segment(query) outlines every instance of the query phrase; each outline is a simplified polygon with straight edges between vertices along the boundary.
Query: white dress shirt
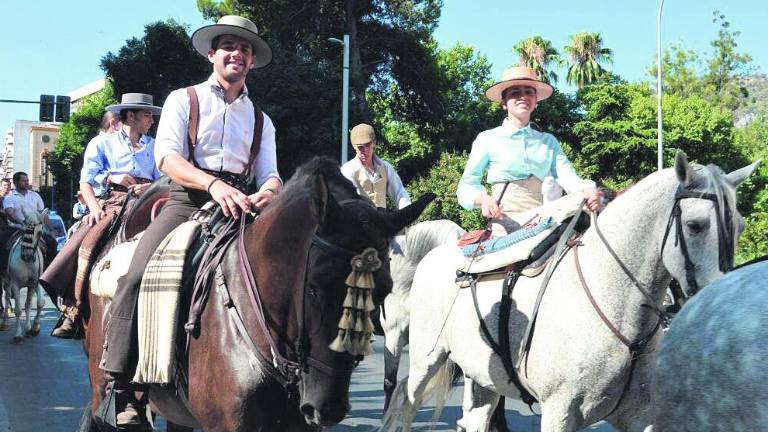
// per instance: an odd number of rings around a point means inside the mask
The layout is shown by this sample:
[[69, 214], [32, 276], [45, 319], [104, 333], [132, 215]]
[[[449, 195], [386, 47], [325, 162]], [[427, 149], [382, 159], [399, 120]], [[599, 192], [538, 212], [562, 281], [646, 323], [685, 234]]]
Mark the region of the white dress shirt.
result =
[[[373, 160], [375, 166], [381, 165], [385, 168], [387, 176], [387, 195], [397, 207], [399, 209], [403, 208], [411, 204], [411, 199], [399, 176], [391, 164], [374, 155]], [[346, 162], [341, 168], [342, 174], [356, 186], [358, 194], [363, 194], [355, 178], [355, 172], [362, 169], [373, 183], [378, 179], [379, 175], [375, 170], [372, 172], [364, 168], [359, 158], [356, 157], [351, 160]]]
[[[246, 87], [238, 98], [231, 103], [226, 102], [223, 90], [212, 74], [207, 81], [194, 86], [197, 93], [199, 104], [199, 117], [196, 146], [194, 152], [195, 160], [200, 168], [237, 174], [243, 173], [248, 162], [253, 139], [255, 112]], [[162, 166], [163, 158], [170, 154], [176, 153], [189, 160], [187, 139], [190, 105], [186, 89], [182, 88], [172, 92], [164, 103], [155, 142], [155, 160], [158, 166]], [[271, 177], [281, 180], [277, 169], [276, 158], [275, 127], [266, 112], [264, 118], [260, 150], [251, 170], [251, 175], [255, 178], [259, 187]]]
[[21, 227], [22, 225], [16, 222], [17, 220], [21, 221], [25, 220], [24, 209], [28, 212], [31, 210], [43, 211], [45, 207], [44, 203], [40, 195], [36, 191], [29, 190], [23, 195], [14, 188], [11, 193], [4, 197], [3, 202], [3, 208], [6, 214], [12, 214], [13, 220], [9, 217], [9, 224], [15, 227]]

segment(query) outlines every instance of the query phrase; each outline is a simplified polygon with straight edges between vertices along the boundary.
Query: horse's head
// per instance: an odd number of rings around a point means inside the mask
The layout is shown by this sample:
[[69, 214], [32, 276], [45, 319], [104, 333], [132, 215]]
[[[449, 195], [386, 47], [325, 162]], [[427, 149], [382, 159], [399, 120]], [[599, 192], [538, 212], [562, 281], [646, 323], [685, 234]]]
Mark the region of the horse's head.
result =
[[25, 217], [24, 222], [24, 232], [21, 243], [21, 255], [23, 260], [27, 262], [32, 262], [35, 260], [35, 256], [43, 230], [43, 221], [44, 215], [37, 211], [24, 208], [21, 209]]
[[684, 153], [678, 151], [674, 169], [678, 183], [674, 198], [674, 204], [668, 220], [662, 246], [662, 260], [666, 269], [681, 285], [688, 296], [695, 294], [699, 288], [707, 285], [732, 268], [737, 239], [743, 229], [744, 222], [736, 207], [736, 189], [754, 170], [760, 161], [727, 174], [714, 165], [702, 166], [688, 163]]
[[342, 420], [349, 408], [348, 393], [351, 374], [356, 360], [360, 360], [370, 349], [370, 313], [374, 303], [380, 303], [391, 290], [392, 281], [389, 269], [388, 244], [390, 238], [417, 218], [434, 196], [426, 196], [410, 206], [396, 211], [377, 209], [367, 200], [359, 196], [351, 183], [341, 175], [338, 165], [333, 162], [322, 174], [330, 192], [311, 248], [309, 252], [304, 301], [305, 351], [307, 355], [307, 369], [300, 382], [300, 409], [309, 423], [326, 426], [335, 424]]

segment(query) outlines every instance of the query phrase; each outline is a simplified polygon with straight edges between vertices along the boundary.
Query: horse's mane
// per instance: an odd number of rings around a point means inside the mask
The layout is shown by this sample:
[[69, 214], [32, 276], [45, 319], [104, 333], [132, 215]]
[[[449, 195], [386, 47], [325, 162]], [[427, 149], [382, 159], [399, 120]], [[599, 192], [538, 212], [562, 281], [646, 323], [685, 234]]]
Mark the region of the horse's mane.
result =
[[286, 183], [281, 195], [291, 196], [297, 189], [304, 189], [307, 179], [322, 175], [326, 180], [330, 188], [339, 188], [344, 192], [354, 196], [358, 195], [354, 185], [345, 178], [341, 172], [339, 163], [335, 160], [326, 156], [316, 156], [301, 165], [290, 179]]
[[466, 231], [450, 220], [435, 220], [417, 224], [408, 228], [405, 234], [405, 249], [404, 253], [411, 262], [419, 262], [426, 254], [437, 246], [448, 242], [457, 240]]
[[697, 191], [714, 194], [720, 204], [718, 207], [719, 215], [721, 221], [726, 221], [726, 213], [729, 212], [734, 221], [732, 225], [732, 232], [728, 234], [734, 239], [738, 238], [738, 233], [739, 227], [735, 220], [738, 211], [736, 205], [737, 199], [735, 187], [726, 181], [725, 173], [717, 165], [711, 164], [704, 166], [696, 164], [691, 164], [692, 168], [696, 173], [687, 189], [691, 191]]

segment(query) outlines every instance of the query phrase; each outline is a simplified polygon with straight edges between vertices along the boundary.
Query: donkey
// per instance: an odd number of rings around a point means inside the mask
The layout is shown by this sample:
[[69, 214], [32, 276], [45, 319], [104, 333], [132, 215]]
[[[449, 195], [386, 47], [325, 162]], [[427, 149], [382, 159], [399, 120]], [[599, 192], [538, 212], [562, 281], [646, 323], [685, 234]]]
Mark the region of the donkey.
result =
[[[3, 277], [2, 281], [7, 301], [13, 300], [15, 304], [16, 330], [13, 339], [13, 343], [21, 343], [24, 336], [29, 337], [37, 336], [41, 330], [40, 318], [45, 302], [42, 289], [38, 283], [44, 265], [41, 238], [43, 227], [43, 215], [35, 210], [24, 209], [25, 220], [23, 234], [15, 240], [9, 252], [9, 260], [6, 274]], [[22, 325], [22, 311], [20, 290], [25, 287], [28, 289], [24, 307], [26, 318]], [[31, 325], [30, 323], [30, 312], [33, 295], [36, 296], [37, 305], [37, 312]], [[0, 328], [6, 328], [7, 312], [4, 312]]]
[[[659, 338], [663, 298], [672, 276], [679, 280], [688, 294], [718, 278], [731, 267], [740, 218], [736, 209], [735, 188], [754, 171], [756, 163], [726, 175], [716, 166], [689, 165], [683, 153], [678, 154], [674, 168], [651, 174], [616, 199], [599, 217], [593, 217], [592, 226], [563, 254], [543, 296], [528, 350], [519, 355], [523, 334], [531, 318], [542, 277], [519, 279], [512, 293], [508, 330], [511, 347], [507, 363], [493, 350], [483, 330], [498, 336], [500, 299], [504, 275], [479, 280], [474, 300], [471, 289], [460, 288], [455, 281], [455, 271], [465, 260], [456, 246], [446, 245], [432, 250], [418, 266], [411, 291], [410, 354], [410, 376], [400, 383], [383, 422], [384, 430], [393, 430], [401, 422], [404, 430], [409, 430], [417, 409], [433, 390], [441, 403], [450, 388], [451, 367], [456, 363], [474, 383], [472, 398], [466, 398], [459, 426], [468, 431], [485, 431], [500, 394], [519, 399], [521, 392], [511, 381], [509, 370], [515, 371], [522, 387], [540, 403], [542, 432], [579, 430], [604, 418], [620, 430], [650, 430], [651, 420], [648, 387], [649, 353]], [[578, 264], [579, 251], [587, 259]]]
[[765, 342], [768, 332], [768, 315], [764, 306], [768, 303], [766, 284], [768, 277], [768, 261], [764, 260], [733, 271], [713, 283], [687, 302], [676, 316], [659, 347], [653, 372], [652, 400], [655, 431], [768, 431], [768, 374], [764, 364], [768, 354], [768, 346]]
[[[392, 283], [388, 263], [388, 239], [418, 217], [435, 195], [425, 196], [412, 205], [395, 212], [380, 210], [358, 196], [355, 187], [341, 175], [338, 164], [327, 158], [316, 158], [299, 168], [277, 199], [227, 247], [221, 266], [225, 284], [213, 287], [202, 315], [199, 336], [190, 339], [186, 363], [187, 389], [173, 385], [151, 385], [149, 391], [150, 403], [154, 410], [176, 425], [199, 428], [208, 431], [239, 431], [262, 430], [300, 431], [314, 430], [340, 422], [349, 410], [349, 385], [353, 368], [362, 355], [333, 350], [329, 347], [340, 332], [340, 319], [347, 305], [345, 284], [352, 269], [352, 261], [359, 264], [361, 254], [370, 247], [383, 265], [371, 275], [374, 283], [373, 301], [380, 304], [391, 289]], [[91, 406], [95, 409], [105, 395], [103, 373], [98, 367], [104, 339], [103, 318], [107, 304], [102, 298], [90, 296], [91, 313], [85, 345], [88, 355], [93, 398]], [[92, 428], [95, 424], [86, 420], [80, 430]], [[189, 395], [187, 400], [180, 399], [179, 392]]]

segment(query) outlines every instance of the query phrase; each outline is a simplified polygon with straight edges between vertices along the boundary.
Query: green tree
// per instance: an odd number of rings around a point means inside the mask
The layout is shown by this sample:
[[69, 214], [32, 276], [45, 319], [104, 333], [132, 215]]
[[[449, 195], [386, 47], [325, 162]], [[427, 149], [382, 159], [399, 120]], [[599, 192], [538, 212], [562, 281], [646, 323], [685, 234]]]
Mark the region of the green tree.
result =
[[410, 106], [418, 114], [440, 106], [435, 94], [429, 93], [437, 68], [429, 47], [432, 32], [438, 23], [441, 1], [432, 0], [357, 2], [353, 0], [336, 1], [322, 0], [311, 2], [292, 0], [271, 0], [259, 2], [198, 0], [198, 7], [206, 17], [215, 19], [225, 14], [234, 13], [250, 17], [259, 28], [260, 33], [273, 48], [273, 64], [257, 72], [258, 79], [253, 86], [249, 83], [250, 95], [270, 114], [278, 128], [278, 159], [281, 171], [286, 177], [302, 159], [315, 154], [338, 155], [339, 136], [347, 131], [339, 131], [342, 48], [328, 42], [329, 37], [340, 38], [342, 34], [350, 35], [350, 125], [373, 120], [374, 116], [369, 107], [366, 92], [386, 93], [393, 84], [411, 99]]
[[444, 152], [438, 162], [427, 174], [412, 181], [408, 188], [411, 195], [416, 198], [427, 192], [435, 193], [436, 198], [420, 217], [420, 221], [426, 220], [449, 219], [460, 225], [467, 230], [481, 229], [486, 224], [479, 210], [466, 211], [459, 205], [456, 193], [457, 186], [466, 164], [467, 153], [458, 154], [450, 152]]
[[564, 47], [565, 52], [569, 58], [569, 66], [566, 79], [569, 84], [576, 84], [578, 88], [582, 88], [602, 78], [606, 75], [606, 71], [601, 63], [608, 62], [612, 62], [612, 51], [608, 48], [603, 47], [603, 43], [602, 36], [598, 33], [581, 32], [571, 36], [570, 44]]
[[730, 23], [720, 11], [714, 10], [712, 22], [719, 25], [718, 38], [709, 43], [713, 48], [713, 54], [708, 63], [708, 70], [704, 80], [713, 87], [715, 103], [731, 110], [739, 108], [744, 102], [748, 95], [746, 89], [741, 83], [741, 79], [752, 71], [749, 65], [752, 59], [750, 55], [737, 52], [738, 45], [736, 41], [741, 32], [730, 30]]
[[156, 22], [146, 25], [142, 39], [134, 37], [127, 40], [125, 45], [115, 53], [109, 52], [101, 59], [101, 67], [113, 81], [115, 94], [119, 96], [125, 93], [134, 92], [152, 94], [156, 105], [161, 105], [169, 93], [173, 90], [195, 84], [205, 79], [211, 72], [210, 63], [195, 51], [187, 34], [188, 26], [180, 24], [171, 19], [163, 22]]
[[558, 77], [552, 66], [559, 66], [562, 62], [559, 52], [553, 47], [551, 41], [545, 39], [538, 35], [535, 35], [521, 41], [513, 47], [513, 51], [519, 55], [519, 64], [534, 69], [543, 81], [551, 83], [557, 83]]
[[70, 219], [71, 215], [70, 197], [79, 189], [79, 175], [83, 162], [83, 153], [88, 142], [97, 135], [100, 123], [106, 106], [117, 102], [113, 94], [113, 87], [108, 83], [104, 89], [81, 100], [77, 109], [72, 113], [69, 121], [61, 126], [59, 135], [54, 149], [49, 158], [55, 181], [56, 208], [65, 220]]
[[745, 217], [745, 229], [739, 241], [739, 247], [737, 253], [737, 263], [744, 262], [763, 255], [768, 254], [768, 148], [766, 144], [768, 140], [768, 107], [764, 106], [756, 112], [753, 119], [747, 125], [736, 130], [736, 147], [751, 161], [762, 159], [763, 163], [758, 167], [757, 172], [750, 177], [739, 189], [739, 197], [740, 209]]
[[[695, 95], [703, 97], [711, 92], [702, 78], [704, 67], [704, 61], [693, 49], [686, 49], [681, 45], [672, 45], [669, 49], [665, 50], [662, 57], [662, 70], [663, 94], [674, 94], [683, 97]], [[657, 77], [657, 68], [655, 62], [648, 69], [648, 74], [653, 77]]]

